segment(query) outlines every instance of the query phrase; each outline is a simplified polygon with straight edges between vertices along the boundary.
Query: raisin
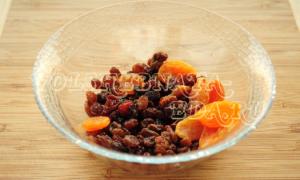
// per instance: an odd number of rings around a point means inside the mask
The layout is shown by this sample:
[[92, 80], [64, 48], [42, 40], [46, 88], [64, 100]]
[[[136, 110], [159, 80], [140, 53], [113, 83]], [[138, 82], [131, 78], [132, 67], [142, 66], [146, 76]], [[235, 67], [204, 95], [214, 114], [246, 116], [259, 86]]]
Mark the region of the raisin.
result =
[[113, 136], [114, 135], [119, 136], [121, 137], [125, 137], [124, 136], [129, 134], [129, 133], [120, 128], [114, 128], [114, 130], [113, 128], [111, 132]]
[[162, 111], [159, 110], [155, 108], [151, 107], [146, 109], [143, 111], [143, 117], [146, 118], [155, 118], [153, 119], [157, 118], [160, 118], [162, 115]]
[[177, 100], [177, 97], [172, 95], [167, 95], [169, 96], [165, 96], [161, 98], [160, 99], [159, 104], [161, 108], [163, 108], [168, 105], [172, 102]]
[[153, 59], [154, 61], [158, 61], [162, 62], [166, 60], [167, 60], [168, 56], [168, 54], [164, 52], [158, 52], [153, 55]]
[[87, 91], [86, 93], [86, 97], [89, 104], [90, 105], [91, 105], [97, 101], [97, 96], [94, 92], [90, 91]]
[[168, 155], [172, 155], [177, 154], [172, 150], [167, 150], [165, 154]]
[[127, 148], [121, 143], [117, 141], [112, 141], [111, 146], [112, 149], [123, 152], [126, 152]]
[[191, 92], [191, 87], [189, 86], [179, 85], [173, 89], [172, 94], [173, 95], [177, 97], [177, 98], [188, 97], [190, 92]]
[[159, 136], [160, 135], [156, 132], [147, 128], [143, 128], [140, 132], [141, 135], [145, 137], [155, 136]]
[[143, 143], [145, 147], [153, 147], [155, 144], [155, 140], [154, 142], [155, 136], [149, 136], [151, 137], [147, 137], [143, 139]]
[[118, 142], [122, 143], [122, 140], [123, 138], [117, 135], [113, 135], [112, 138], [113, 140]]
[[137, 148], [139, 145], [140, 144], [139, 141], [136, 136], [130, 135], [126, 135], [123, 139], [123, 144], [130, 148]]
[[115, 83], [115, 78], [114, 77], [109, 75], [105, 75], [102, 80], [103, 81], [103, 85], [105, 88], [109, 88], [113, 87], [114, 81]]
[[169, 142], [173, 141], [171, 140], [171, 136], [169, 132], [165, 131], [164, 130], [161, 134], [161, 136]]
[[203, 105], [204, 104], [199, 101], [191, 101], [190, 103], [189, 101], [188, 108], [187, 106], [186, 111], [187, 115], [192, 115], [196, 113], [196, 112], [202, 108]]
[[101, 92], [97, 94], [97, 101], [101, 104], [105, 104], [106, 100], [107, 93], [105, 92]]
[[146, 73], [148, 70], [148, 66], [146, 64], [142, 63], [138, 63], [132, 66], [132, 72], [135, 73], [139, 73], [137, 74], [142, 73]]
[[178, 141], [178, 137], [170, 125], [166, 125], [165, 128], [165, 129], [168, 133], [169, 131], [170, 137], [173, 143], [176, 143]]
[[149, 100], [154, 102], [158, 102], [160, 98], [160, 93], [157, 91], [148, 91], [143, 95], [147, 96]]
[[115, 67], [111, 67], [110, 71], [110, 75], [113, 76], [115, 76], [120, 77], [121, 75], [121, 73], [119, 69]]
[[94, 102], [90, 108], [91, 115], [95, 116], [99, 116], [102, 115], [103, 109], [104, 109], [103, 106], [104, 105], [102, 105], [97, 102], [95, 102], [95, 104]]
[[140, 111], [145, 110], [148, 106], [148, 101], [149, 103], [148, 98], [147, 96], [140, 96], [137, 101], [136, 104], [137, 102], [137, 109]]
[[86, 111], [87, 115], [91, 117], [92, 116], [93, 116], [90, 110], [90, 106], [88, 102], [89, 101], [85, 101], [84, 107], [85, 109], [85, 113]]
[[149, 128], [151, 130], [152, 130], [156, 132], [161, 132], [163, 128], [163, 125], [155, 124], [150, 124], [146, 127]]
[[177, 148], [175, 144], [171, 144], [169, 147], [169, 149], [175, 152]]
[[192, 141], [191, 149], [193, 150], [197, 150], [199, 146], [199, 141], [198, 140], [193, 142]]
[[152, 74], [157, 73], [159, 69], [163, 63], [164, 62], [156, 61], [152, 61], [154, 62], [150, 65], [149, 69], [149, 73]]
[[92, 87], [96, 89], [100, 89], [101, 88], [101, 84], [102, 84], [100, 80], [98, 79], [92, 79], [91, 82]]
[[96, 135], [96, 140], [98, 144], [102, 146], [107, 148], [111, 148], [112, 140], [108, 135], [98, 135], [97, 137]]
[[141, 125], [144, 129], [145, 128], [150, 124], [155, 123], [154, 119], [150, 118], [145, 118], [142, 122], [141, 120]]
[[113, 122], [111, 123], [117, 123], [114, 121], [118, 121], [119, 116], [117, 112], [118, 111], [115, 111], [111, 112], [109, 116], [110, 118]]
[[132, 105], [133, 107], [133, 102], [129, 100], [127, 101], [126, 101], [120, 104], [118, 108], [118, 112], [121, 116], [126, 117], [130, 115], [131, 113], [130, 109], [131, 107]]
[[189, 148], [185, 146], [186, 147], [177, 148], [177, 152], [180, 153], [188, 152], [189, 150]]
[[161, 136], [159, 136], [155, 138], [155, 150], [154, 150], [156, 154], [165, 154], [168, 149], [170, 145], [168, 141], [164, 138]]
[[130, 130], [138, 126], [138, 120], [136, 119], [130, 119], [127, 121], [125, 121], [124, 126], [126, 129]]

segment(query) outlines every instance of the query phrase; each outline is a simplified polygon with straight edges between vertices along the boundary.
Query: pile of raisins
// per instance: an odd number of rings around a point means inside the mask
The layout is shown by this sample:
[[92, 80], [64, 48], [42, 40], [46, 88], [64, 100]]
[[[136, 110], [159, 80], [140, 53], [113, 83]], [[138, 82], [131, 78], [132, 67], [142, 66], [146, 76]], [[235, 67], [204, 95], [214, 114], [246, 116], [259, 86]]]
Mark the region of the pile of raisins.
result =
[[[89, 132], [88, 135], [92, 137], [98, 144], [104, 147], [118, 151], [134, 154], [147, 156], [154, 155], [171, 155], [198, 149], [198, 141], [192, 142], [186, 139], [182, 139], [177, 136], [174, 131], [177, 123], [185, 117], [194, 113], [196, 109], [200, 108], [190, 103], [188, 98], [180, 91], [176, 90], [176, 86], [184, 84], [187, 92], [195, 82], [196, 77], [190, 77], [185, 79], [169, 81], [168, 83], [162, 83], [157, 77], [157, 73], [160, 67], [168, 57], [167, 53], [160, 52], [153, 54], [153, 57], [148, 60], [147, 64], [143, 63], [138, 63], [132, 66], [132, 70], [128, 72], [138, 74], [144, 78], [144, 88], [138, 86], [134, 88], [134, 92], [125, 96], [121, 96], [116, 95], [119, 85], [118, 78], [122, 75], [118, 68], [112, 67], [109, 74], [104, 76], [102, 80], [96, 79], [91, 80], [92, 87], [96, 89], [101, 89], [101, 92], [97, 94], [91, 91], [86, 92], [87, 99], [85, 103], [85, 111], [90, 117], [95, 116], [109, 116], [111, 120], [110, 125], [106, 128], [96, 132]], [[145, 92], [145, 86], [147, 89]]]

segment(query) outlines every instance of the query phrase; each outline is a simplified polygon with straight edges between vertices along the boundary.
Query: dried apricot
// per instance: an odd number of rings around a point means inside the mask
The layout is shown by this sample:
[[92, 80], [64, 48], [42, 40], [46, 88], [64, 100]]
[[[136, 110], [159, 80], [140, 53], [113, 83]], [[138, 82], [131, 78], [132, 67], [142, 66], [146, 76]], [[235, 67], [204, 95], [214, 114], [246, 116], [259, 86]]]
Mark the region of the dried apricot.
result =
[[219, 80], [214, 80], [209, 83], [209, 103], [217, 101], [221, 101], [224, 100], [225, 93], [224, 88], [222, 84]]
[[177, 78], [178, 77], [189, 74], [196, 74], [196, 69], [191, 65], [186, 63], [186, 62], [179, 60], [167, 60], [161, 65], [158, 72], [158, 76], [161, 81], [164, 82], [170, 75]]
[[188, 117], [179, 122], [176, 126], [175, 132], [177, 136], [184, 139], [188, 139], [192, 141], [194, 140], [198, 140], [200, 137], [201, 136], [203, 127], [199, 120], [194, 118]]
[[212, 128], [224, 127], [231, 126], [231, 124], [240, 119], [240, 104], [236, 102], [226, 101], [217, 101], [212, 103], [211, 103], [204, 106], [197, 112], [190, 118], [198, 119], [201, 122], [203, 126], [207, 127]]
[[214, 144], [223, 139], [237, 127], [240, 123], [240, 121], [235, 121], [235, 122], [231, 124], [232, 125], [228, 127], [214, 128], [209, 128], [207, 127], [203, 128], [202, 134], [199, 140], [199, 149], [202, 149], [209, 146]]
[[110, 118], [106, 116], [94, 116], [96, 117], [91, 117], [86, 119], [83, 123], [82, 125], [85, 130], [89, 132], [100, 130], [106, 128], [110, 123]]
[[196, 101], [200, 102], [205, 105], [209, 103], [209, 92], [208, 83], [206, 79], [204, 78], [198, 78], [197, 83], [193, 86], [189, 95], [189, 100], [192, 101]]

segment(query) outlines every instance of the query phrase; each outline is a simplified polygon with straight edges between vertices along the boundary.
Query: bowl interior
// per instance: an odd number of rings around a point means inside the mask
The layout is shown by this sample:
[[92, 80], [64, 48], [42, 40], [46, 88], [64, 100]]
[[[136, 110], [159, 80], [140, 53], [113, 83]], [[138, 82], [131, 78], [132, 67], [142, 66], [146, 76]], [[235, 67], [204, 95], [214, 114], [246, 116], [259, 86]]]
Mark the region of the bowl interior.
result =
[[[139, 62], [145, 62], [155, 51], [162, 50], [169, 54], [169, 59], [181, 59], [193, 65], [197, 70], [199, 75], [204, 75], [211, 79], [219, 79], [224, 83], [227, 99], [241, 102], [245, 119], [243, 123], [237, 130], [215, 145], [206, 149], [177, 156], [182, 158], [176, 158], [182, 161], [203, 157], [220, 151], [234, 144], [243, 137], [262, 120], [269, 108], [274, 94], [274, 78], [272, 66], [268, 56], [263, 48], [251, 35], [236, 24], [226, 19], [206, 10], [182, 4], [157, 1], [142, 1], [118, 4], [98, 9], [81, 16], [62, 27], [56, 33], [52, 35], [39, 54], [33, 71], [33, 83], [37, 101], [46, 118], [67, 137], [81, 146], [95, 153], [117, 159], [128, 160], [137, 162], [156, 163], [151, 158], [139, 157], [139, 159], [132, 159], [131, 155], [126, 155], [111, 151], [94, 145], [86, 139], [78, 126], [87, 116], [84, 111], [85, 91], [91, 89], [90, 80], [94, 77], [98, 78], [106, 74], [111, 66], [115, 66], [124, 72], [130, 70], [132, 65]], [[176, 161], [165, 157], [159, 157], [157, 163]]]

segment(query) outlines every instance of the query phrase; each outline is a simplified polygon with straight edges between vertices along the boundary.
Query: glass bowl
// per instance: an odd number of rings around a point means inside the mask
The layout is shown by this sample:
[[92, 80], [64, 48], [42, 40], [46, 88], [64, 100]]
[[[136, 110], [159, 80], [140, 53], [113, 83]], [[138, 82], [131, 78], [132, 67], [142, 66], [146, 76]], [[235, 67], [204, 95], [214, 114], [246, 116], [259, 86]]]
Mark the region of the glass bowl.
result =
[[[103, 157], [113, 163], [124, 169], [145, 172], [175, 171], [192, 165], [208, 157], [232, 146], [241, 140], [263, 120], [270, 108], [275, 94], [275, 76], [269, 56], [264, 49], [252, 35], [239, 25], [228, 19], [207, 10], [184, 4], [164, 1], [134, 1], [106, 6], [89, 12], [76, 18], [62, 27], [51, 36], [39, 53], [33, 69], [33, 85], [36, 101], [42, 113], [51, 124], [69, 140], [99, 157]], [[107, 73], [111, 66], [116, 66], [123, 72], [130, 70], [131, 66], [138, 62], [145, 62], [155, 52], [160, 50], [167, 52], [170, 59], [181, 59], [191, 64], [197, 69], [198, 73], [213, 79], [219, 78], [224, 83], [227, 99], [241, 102], [244, 120], [241, 126], [221, 141], [207, 148], [178, 155], [155, 157], [145, 157], [122, 153], [107, 149], [90, 142], [78, 126], [87, 116], [84, 110], [85, 91], [90, 88], [90, 80], [95, 77], [99, 77]]]

